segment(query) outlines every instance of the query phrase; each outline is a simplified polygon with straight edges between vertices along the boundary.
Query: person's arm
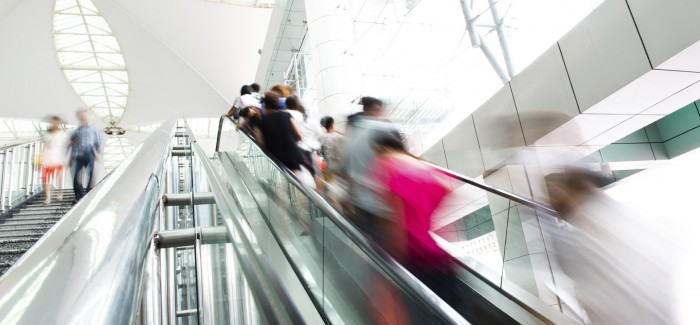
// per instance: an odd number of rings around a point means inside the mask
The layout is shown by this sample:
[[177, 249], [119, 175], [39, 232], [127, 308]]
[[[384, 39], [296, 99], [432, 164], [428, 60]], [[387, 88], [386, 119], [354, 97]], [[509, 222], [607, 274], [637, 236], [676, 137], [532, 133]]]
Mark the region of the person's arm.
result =
[[101, 154], [101, 136], [99, 131], [97, 128], [93, 128], [95, 138], [93, 144], [95, 152], [95, 156], [99, 159]]
[[302, 138], [302, 134], [297, 123], [296, 122], [293, 118], [290, 118], [290, 123], [291, 121], [292, 127], [293, 135], [296, 140], [296, 141], [300, 141]]
[[255, 128], [254, 126], [253, 133], [255, 138], [261, 148], [265, 148], [266, 147], [265, 145], [264, 136], [260, 128], [256, 126]]

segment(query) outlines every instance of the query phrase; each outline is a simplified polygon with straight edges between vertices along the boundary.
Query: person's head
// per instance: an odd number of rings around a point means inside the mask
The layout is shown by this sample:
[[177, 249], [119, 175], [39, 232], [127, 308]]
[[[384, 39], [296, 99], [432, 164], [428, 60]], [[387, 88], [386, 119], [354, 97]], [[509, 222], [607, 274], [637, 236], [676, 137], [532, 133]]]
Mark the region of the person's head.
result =
[[301, 103], [301, 102], [297, 96], [292, 95], [292, 96], [287, 97], [285, 101], [286, 103], [286, 108], [291, 110], [295, 110], [300, 112], [304, 114], [306, 114], [306, 113], [305, 109]]
[[377, 117], [381, 116], [384, 106], [382, 101], [376, 98], [367, 96], [362, 98], [360, 103], [363, 107], [363, 112], [364, 116]]
[[49, 130], [53, 132], [59, 130], [60, 127], [63, 122], [61, 118], [57, 116], [51, 116], [49, 119]]
[[330, 116], [326, 116], [322, 118], [320, 122], [322, 127], [325, 129], [330, 133], [334, 131], [334, 119]]
[[250, 86], [252, 90], [252, 91], [257, 93], [260, 92], [260, 86], [256, 83], [254, 83], [250, 85]]
[[388, 132], [382, 132], [376, 136], [372, 143], [372, 147], [374, 151], [377, 155], [384, 155], [394, 153], [407, 154], [407, 150], [405, 144], [404, 144], [400, 134], [396, 131], [390, 131]]
[[90, 122], [90, 114], [89, 110], [85, 108], [82, 108], [78, 110], [77, 109], [76, 116], [81, 126], [82, 125], [88, 125]]
[[274, 86], [268, 91], [274, 93], [283, 98], [287, 97], [292, 94], [292, 89], [288, 86], [280, 84]]
[[252, 93], [252, 89], [251, 86], [247, 85], [245, 85], [241, 87], [240, 94], [241, 96], [246, 95], [248, 95]]
[[262, 100], [265, 110], [279, 110], [280, 108], [280, 99], [279, 95], [273, 92], [269, 91], [267, 92], [266, 92]]
[[592, 171], [580, 168], [570, 168], [563, 172], [550, 174], [545, 177], [545, 180], [550, 198], [550, 204], [562, 217], [566, 218], [569, 212], [573, 210], [582, 203], [584, 197], [590, 192], [600, 188], [600, 178]]

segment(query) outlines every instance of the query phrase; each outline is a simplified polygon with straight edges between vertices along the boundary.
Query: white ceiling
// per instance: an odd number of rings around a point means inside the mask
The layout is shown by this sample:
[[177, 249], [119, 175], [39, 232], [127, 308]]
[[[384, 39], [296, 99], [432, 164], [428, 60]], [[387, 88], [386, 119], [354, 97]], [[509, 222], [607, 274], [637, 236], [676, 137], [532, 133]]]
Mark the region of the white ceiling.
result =
[[[271, 10], [212, 3], [201, 0], [93, 0], [111, 28], [123, 52], [130, 77], [130, 95], [127, 109], [121, 125], [126, 127], [174, 117], [207, 116], [215, 117], [226, 111], [242, 85], [253, 81], [259, 61], [258, 49], [262, 48], [269, 21]], [[52, 38], [52, 13], [53, 1], [39, 0], [1, 0], [0, 5], [0, 65], [0, 118], [38, 118], [57, 113], [73, 121], [73, 111], [83, 105], [62, 74], [57, 61]]]

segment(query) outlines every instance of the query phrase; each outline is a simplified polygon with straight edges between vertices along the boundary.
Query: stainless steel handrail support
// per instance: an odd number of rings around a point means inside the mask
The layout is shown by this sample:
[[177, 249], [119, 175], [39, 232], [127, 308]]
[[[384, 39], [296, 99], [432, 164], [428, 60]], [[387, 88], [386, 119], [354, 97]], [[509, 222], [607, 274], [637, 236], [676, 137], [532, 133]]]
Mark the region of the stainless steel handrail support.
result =
[[[287, 168], [279, 168], [287, 181], [298, 189], [323, 211], [339, 228], [342, 232], [353, 240], [362, 250], [366, 254], [385, 272], [396, 281], [399, 286], [409, 295], [426, 306], [430, 306], [430, 312], [444, 324], [469, 324], [466, 320], [450, 306], [441, 299], [420, 282], [409, 272], [402, 266], [392, 258], [381, 248], [375, 243], [369, 240], [354, 226], [350, 224], [348, 220], [341, 215], [326, 201], [316, 192], [303, 185]], [[249, 135], [244, 133], [254, 144], [255, 140]], [[275, 164], [271, 157], [266, 154], [266, 158], [271, 160]], [[228, 117], [222, 116], [221, 120]]]
[[0, 279], [0, 323], [25, 324], [44, 324], [48, 323], [67, 324], [114, 324], [135, 323], [141, 307], [147, 253], [151, 246], [150, 235], [155, 226], [154, 216], [158, 209], [164, 162], [169, 155], [175, 122], [171, 121], [165, 123], [147, 139], [113, 172], [113, 176], [100, 184], [75, 206]]
[[[210, 184], [211, 190], [215, 195], [218, 208], [225, 217], [224, 222], [233, 241], [233, 246], [241, 268], [256, 300], [262, 303], [258, 305], [265, 317], [272, 317], [272, 323], [281, 324], [304, 324], [303, 319], [296, 308], [278, 276], [270, 266], [257, 243], [249, 240], [248, 236], [251, 232], [239, 207], [234, 205], [235, 200], [229, 197], [230, 195], [220, 182], [214, 169], [206, 154], [197, 142], [193, 142], [192, 147], [195, 156], [199, 157]], [[188, 126], [187, 132], [192, 134]]]

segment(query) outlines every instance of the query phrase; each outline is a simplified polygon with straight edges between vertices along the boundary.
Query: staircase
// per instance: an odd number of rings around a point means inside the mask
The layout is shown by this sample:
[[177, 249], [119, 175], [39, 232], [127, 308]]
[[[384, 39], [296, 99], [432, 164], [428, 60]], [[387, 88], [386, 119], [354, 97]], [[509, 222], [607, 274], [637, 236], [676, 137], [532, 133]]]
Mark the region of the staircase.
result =
[[17, 207], [13, 208], [6, 214], [0, 215], [0, 276], [6, 272], [12, 265], [16, 261], [57, 222], [64, 216], [73, 205], [74, 197], [72, 190], [62, 190], [63, 196], [61, 200], [56, 199], [57, 190], [52, 192], [53, 201], [47, 205], [44, 202], [46, 197], [41, 193], [31, 198]]

